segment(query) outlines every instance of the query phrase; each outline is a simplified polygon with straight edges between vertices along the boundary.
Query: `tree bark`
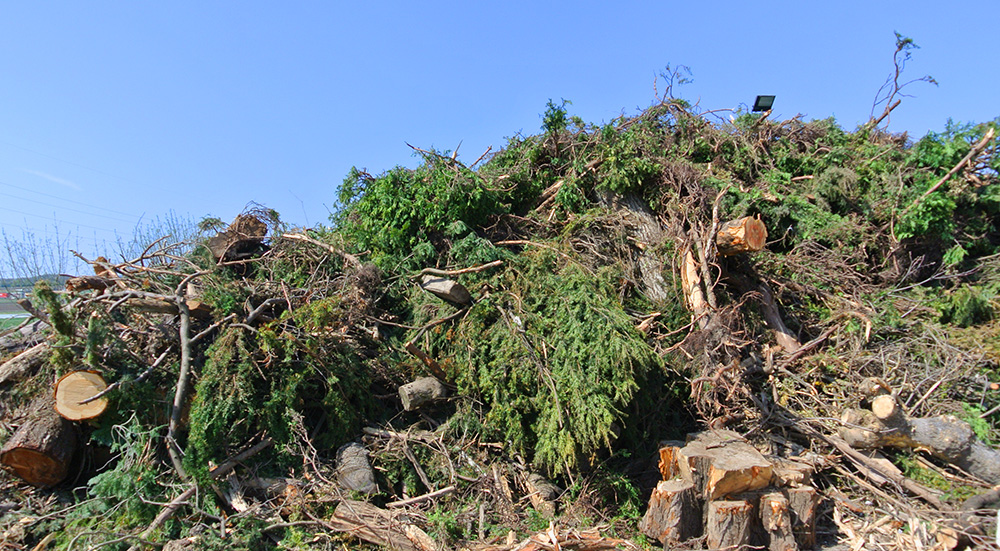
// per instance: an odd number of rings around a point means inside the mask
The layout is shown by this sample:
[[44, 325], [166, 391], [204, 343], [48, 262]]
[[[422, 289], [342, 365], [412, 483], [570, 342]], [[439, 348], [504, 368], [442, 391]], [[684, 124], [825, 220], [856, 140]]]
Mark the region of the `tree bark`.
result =
[[788, 488], [783, 490], [788, 500], [788, 504], [792, 529], [796, 542], [801, 549], [813, 549], [816, 541], [816, 507], [818, 503], [818, 492], [813, 486], [802, 486], [795, 488]]
[[[903, 412], [891, 395], [879, 395], [872, 400], [872, 413], [877, 421], [868, 424], [872, 430], [846, 429], [840, 432], [852, 446], [871, 448], [886, 446], [900, 448], [924, 448], [933, 455], [993, 484], [1000, 484], [1000, 451], [986, 445], [977, 438], [968, 423], [949, 415], [924, 418], [911, 418]], [[844, 416], [857, 420], [871, 419], [871, 415], [862, 410], [849, 410]]]
[[40, 343], [0, 365], [0, 384], [2, 384], [22, 379], [31, 375], [48, 359], [50, 348], [47, 343]]
[[434, 551], [436, 547], [434, 540], [408, 519], [404, 513], [398, 513], [379, 508], [366, 502], [351, 500], [344, 500], [336, 508], [329, 524], [362, 540], [382, 546], [401, 551]]
[[706, 544], [709, 549], [738, 548], [742, 546], [751, 544], [754, 506], [748, 500], [721, 500], [708, 503], [706, 529]]
[[760, 502], [761, 521], [768, 538], [768, 547], [770, 551], [797, 551], [798, 549], [792, 529], [788, 498], [779, 492], [772, 492], [762, 495]]
[[0, 463], [11, 469], [14, 474], [29, 484], [40, 487], [50, 487], [60, 483], [66, 476], [77, 446], [77, 434], [72, 423], [58, 415], [52, 406], [54, 401], [51, 395], [36, 401], [31, 407], [31, 411], [18, 429], [0, 451]]
[[651, 301], [659, 302], [674, 298], [663, 276], [663, 262], [655, 253], [656, 246], [663, 241], [664, 231], [656, 217], [647, 205], [637, 196], [633, 194], [622, 196], [606, 192], [600, 198], [601, 205], [627, 215], [633, 221], [631, 235], [640, 248], [637, 264], [643, 292]]
[[639, 525], [640, 531], [647, 536], [660, 542], [666, 548], [700, 536], [702, 532], [702, 514], [701, 505], [692, 482], [680, 480], [659, 481], [651, 496], [648, 508]]
[[436, 377], [424, 377], [399, 387], [398, 392], [404, 411], [411, 411], [415, 410], [426, 404], [445, 398], [447, 395], [447, 389]]

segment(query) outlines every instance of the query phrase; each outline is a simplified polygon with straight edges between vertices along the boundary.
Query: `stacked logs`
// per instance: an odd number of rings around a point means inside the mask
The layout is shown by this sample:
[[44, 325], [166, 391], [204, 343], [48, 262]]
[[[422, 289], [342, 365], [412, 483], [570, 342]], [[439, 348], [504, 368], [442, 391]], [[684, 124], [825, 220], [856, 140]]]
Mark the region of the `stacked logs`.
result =
[[647, 511], [638, 527], [644, 534], [668, 547], [704, 536], [706, 548], [713, 549], [747, 546], [765, 547], [773, 551], [789, 551], [814, 548], [815, 542], [817, 490], [808, 484], [813, 470], [810, 465], [782, 458], [766, 458], [734, 431], [716, 430], [690, 435], [687, 443], [669, 442], [660, 449], [660, 471], [663, 478], [652, 493]]

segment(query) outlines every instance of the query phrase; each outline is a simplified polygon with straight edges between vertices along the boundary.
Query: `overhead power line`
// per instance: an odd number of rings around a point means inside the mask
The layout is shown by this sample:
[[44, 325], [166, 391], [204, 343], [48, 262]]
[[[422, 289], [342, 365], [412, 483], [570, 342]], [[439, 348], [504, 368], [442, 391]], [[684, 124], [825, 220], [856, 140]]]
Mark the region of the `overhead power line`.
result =
[[139, 220], [137, 216], [134, 220], [129, 220], [104, 214], [100, 214], [73, 208], [27, 198], [14, 195], [2, 192], [0, 192], [0, 195], [14, 198], [20, 200], [29, 202], [57, 209], [74, 212], [82, 214], [121, 222], [134, 223]]
[[0, 185], [52, 198], [64, 201], [69, 201], [79, 205], [95, 209], [101, 210], [134, 218], [140, 218], [132, 214], [96, 205], [89, 204], [78, 201], [68, 199], [51, 194], [7, 183], [7, 182], [0, 181]]

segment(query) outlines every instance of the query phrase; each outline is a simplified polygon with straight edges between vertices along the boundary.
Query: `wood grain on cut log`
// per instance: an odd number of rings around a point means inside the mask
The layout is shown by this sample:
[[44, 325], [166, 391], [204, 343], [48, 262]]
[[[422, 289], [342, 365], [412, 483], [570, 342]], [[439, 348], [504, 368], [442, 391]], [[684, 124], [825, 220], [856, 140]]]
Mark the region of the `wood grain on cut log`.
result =
[[662, 480], [670, 480], [680, 476], [680, 471], [677, 463], [678, 459], [678, 452], [686, 443], [677, 441], [662, 442], [659, 452], [658, 468], [660, 472]]
[[707, 506], [705, 534], [707, 547], [711, 549], [735, 548], [751, 544], [754, 520], [754, 504], [746, 500], [721, 500], [710, 502]]
[[658, 541], [666, 547], [686, 541], [691, 538], [698, 537], [702, 534], [702, 508], [693, 483], [682, 480], [659, 481], [651, 496], [648, 508], [639, 525], [640, 531], [647, 536]]
[[749, 252], [754, 252], [762, 250], [766, 244], [767, 231], [763, 222], [758, 218], [748, 216], [738, 219], [722, 223], [716, 235], [716, 244], [718, 252], [721, 256], [729, 256]]
[[443, 399], [447, 396], [447, 388], [436, 377], [423, 377], [399, 387], [398, 392], [404, 411], [412, 411], [417, 409], [424, 405]]
[[71, 421], [76, 421], [92, 419], [98, 417], [106, 410], [108, 402], [105, 397], [89, 400], [107, 388], [107, 383], [98, 372], [86, 370], [69, 372], [55, 383], [55, 410], [64, 418]]
[[49, 487], [60, 483], [66, 476], [77, 446], [77, 436], [73, 424], [56, 413], [51, 396], [33, 402], [28, 415], [0, 451], [0, 464], [6, 466], [17, 476], [31, 485], [42, 487]]
[[759, 507], [762, 525], [768, 539], [768, 547], [770, 551], [797, 551], [798, 547], [792, 529], [788, 498], [779, 492], [770, 492], [761, 496]]
[[697, 491], [704, 500], [711, 501], [743, 492], [760, 489], [770, 485], [773, 468], [771, 464], [761, 453], [748, 443], [736, 432], [725, 430], [700, 432], [692, 441], [678, 451], [678, 463], [683, 479], [694, 483]]
[[27, 377], [31, 375], [48, 359], [50, 348], [47, 343], [40, 343], [0, 365], [0, 384], [19, 380]]

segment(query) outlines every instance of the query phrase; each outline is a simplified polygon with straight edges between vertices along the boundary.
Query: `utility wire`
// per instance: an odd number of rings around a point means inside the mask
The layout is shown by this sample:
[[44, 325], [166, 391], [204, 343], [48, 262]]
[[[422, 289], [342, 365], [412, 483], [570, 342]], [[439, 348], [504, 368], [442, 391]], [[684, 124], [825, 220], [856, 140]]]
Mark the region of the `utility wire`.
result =
[[129, 220], [104, 214], [100, 214], [64, 206], [56, 205], [42, 201], [31, 199], [10, 194], [4, 192], [0, 192], [0, 195], [49, 207], [96, 217], [122, 222], [130, 223], [134, 223], [140, 218], [136, 216], [134, 220]]
[[[72, 225], [72, 226], [83, 227], [90, 229], [112, 233], [116, 233], [116, 230], [106, 228], [102, 228], [88, 225], [80, 223], [67, 222], [65, 223]], [[44, 216], [38, 215], [4, 207], [0, 207], [0, 210], [11, 212], [25, 216], [29, 216], [37, 218], [45, 218]]]
[[7, 182], [0, 181], [0, 185], [9, 187], [23, 191], [34, 193], [59, 200], [72, 202], [87, 207], [97, 209], [135, 218], [139, 218], [132, 214], [103, 207], [89, 204], [74, 200], [68, 199], [51, 194], [7, 183]]

